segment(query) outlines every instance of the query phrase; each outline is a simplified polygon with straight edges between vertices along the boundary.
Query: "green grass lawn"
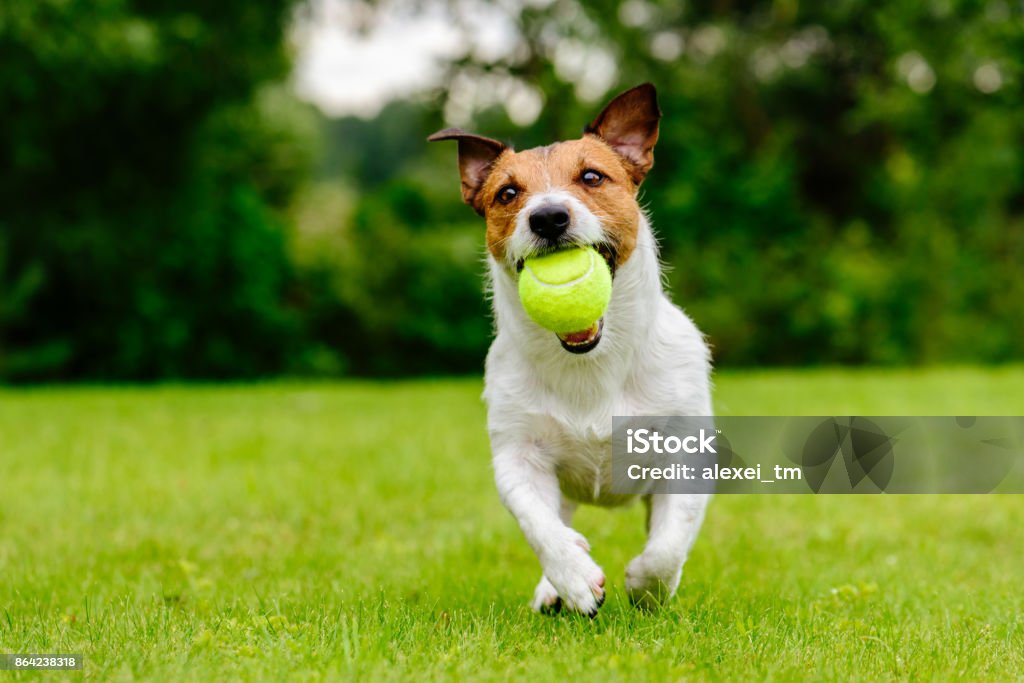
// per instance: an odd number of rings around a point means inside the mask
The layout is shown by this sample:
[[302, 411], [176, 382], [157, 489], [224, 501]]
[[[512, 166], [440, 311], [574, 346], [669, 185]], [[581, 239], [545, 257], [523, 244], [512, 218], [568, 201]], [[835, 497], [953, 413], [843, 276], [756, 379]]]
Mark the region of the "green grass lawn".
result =
[[[535, 616], [526, 606], [540, 570], [512, 518], [503, 510], [492, 483], [479, 380], [392, 383], [274, 384], [251, 386], [0, 390], [0, 652], [77, 652], [86, 655], [85, 677], [98, 680], [508, 679], [550, 680], [783, 679], [1004, 679], [1024, 676], [1024, 496], [717, 496], [673, 603], [659, 613], [637, 613], [621, 592], [623, 567], [643, 544], [642, 510], [581, 510], [577, 523], [609, 577], [610, 595], [597, 619]], [[1024, 368], [992, 370], [723, 373], [716, 378], [716, 406], [722, 414], [1024, 414]], [[82, 673], [0, 673], [0, 680], [81, 678]]]

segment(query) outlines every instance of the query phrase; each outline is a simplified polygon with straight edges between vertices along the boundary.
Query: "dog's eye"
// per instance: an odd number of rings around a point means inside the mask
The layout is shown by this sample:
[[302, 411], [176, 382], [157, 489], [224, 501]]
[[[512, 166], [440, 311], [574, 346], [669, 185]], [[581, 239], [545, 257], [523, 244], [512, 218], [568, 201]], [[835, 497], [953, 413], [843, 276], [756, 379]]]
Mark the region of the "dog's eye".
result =
[[500, 189], [497, 195], [497, 200], [503, 204], [508, 204], [517, 198], [519, 191], [514, 185], [506, 185]]
[[592, 169], [585, 169], [579, 179], [586, 185], [592, 187], [598, 187], [605, 179], [604, 174]]

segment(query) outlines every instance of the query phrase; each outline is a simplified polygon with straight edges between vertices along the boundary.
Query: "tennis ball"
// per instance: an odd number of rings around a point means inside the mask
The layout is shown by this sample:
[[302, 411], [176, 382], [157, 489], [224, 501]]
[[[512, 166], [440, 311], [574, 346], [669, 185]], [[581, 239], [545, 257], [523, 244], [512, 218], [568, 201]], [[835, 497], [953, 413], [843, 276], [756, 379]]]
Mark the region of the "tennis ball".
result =
[[558, 333], [571, 333], [589, 329], [604, 315], [611, 297], [612, 279], [608, 265], [593, 247], [574, 247], [545, 254], [525, 261], [519, 280], [519, 296], [525, 310], [531, 319], [543, 328]]

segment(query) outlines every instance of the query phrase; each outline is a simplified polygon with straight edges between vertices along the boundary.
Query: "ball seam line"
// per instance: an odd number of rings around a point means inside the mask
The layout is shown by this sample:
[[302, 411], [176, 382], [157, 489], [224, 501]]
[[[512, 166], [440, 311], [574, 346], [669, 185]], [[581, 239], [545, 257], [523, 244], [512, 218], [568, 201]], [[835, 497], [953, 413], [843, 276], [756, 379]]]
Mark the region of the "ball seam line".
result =
[[572, 280], [562, 283], [551, 283], [541, 280], [534, 271], [527, 263], [524, 267], [529, 272], [534, 281], [541, 286], [549, 288], [559, 288], [574, 285], [586, 279], [593, 273], [595, 266], [594, 260], [595, 256], [594, 252], [588, 250], [589, 266], [586, 272]]

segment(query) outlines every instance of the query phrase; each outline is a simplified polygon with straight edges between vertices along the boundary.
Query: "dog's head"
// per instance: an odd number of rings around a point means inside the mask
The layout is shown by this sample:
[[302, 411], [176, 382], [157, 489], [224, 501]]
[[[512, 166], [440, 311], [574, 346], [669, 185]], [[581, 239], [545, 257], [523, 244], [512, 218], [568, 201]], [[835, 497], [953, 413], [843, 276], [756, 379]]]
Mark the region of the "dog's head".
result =
[[[644, 84], [616, 96], [584, 131], [582, 138], [518, 152], [496, 140], [453, 129], [442, 130], [429, 137], [428, 141], [457, 140], [463, 200], [485, 218], [487, 248], [495, 260], [514, 273], [520, 271], [526, 258], [573, 244], [592, 245], [603, 255], [614, 273], [629, 259], [636, 246], [641, 215], [637, 199], [638, 188], [652, 166], [660, 116], [654, 85]], [[599, 325], [588, 338], [562, 339], [563, 346], [578, 353], [594, 347], [600, 337]]]

